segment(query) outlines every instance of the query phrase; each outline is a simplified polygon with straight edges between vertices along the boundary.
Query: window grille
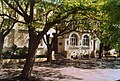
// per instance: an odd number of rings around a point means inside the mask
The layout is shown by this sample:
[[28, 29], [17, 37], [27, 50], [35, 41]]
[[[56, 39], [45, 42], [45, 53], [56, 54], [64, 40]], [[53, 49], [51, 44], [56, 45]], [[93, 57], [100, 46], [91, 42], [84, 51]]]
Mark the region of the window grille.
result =
[[83, 45], [85, 46], [89, 46], [89, 38], [86, 34], [83, 38]]
[[78, 46], [78, 38], [76, 34], [72, 34], [70, 40], [70, 45], [73, 46]]

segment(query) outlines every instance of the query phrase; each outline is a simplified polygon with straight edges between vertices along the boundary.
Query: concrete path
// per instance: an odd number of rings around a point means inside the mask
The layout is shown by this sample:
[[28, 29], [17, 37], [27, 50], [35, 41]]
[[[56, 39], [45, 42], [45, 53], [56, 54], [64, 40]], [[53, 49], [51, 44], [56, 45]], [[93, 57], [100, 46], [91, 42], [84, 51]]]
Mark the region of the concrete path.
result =
[[[38, 75], [47, 81], [118, 81], [118, 80], [120, 81], [120, 69], [83, 69], [72, 67], [56, 68], [44, 67], [34, 66], [33, 70], [35, 71], [39, 71], [37, 72], [40, 74], [42, 75]], [[3, 71], [12, 70], [16, 71], [20, 71], [23, 69], [3, 69]], [[36, 72], [35, 74], [37, 74]]]
[[120, 80], [120, 69], [82, 69], [71, 67], [67, 67], [69, 68], [63, 68], [59, 69], [62, 75], [66, 75], [73, 76], [73, 77], [81, 79], [82, 80], [72, 79], [71, 80], [63, 79], [58, 81], [115, 81]]
[[[58, 73], [59, 71], [61, 75], [58, 77], [60, 78], [56, 77], [57, 78], [53, 77], [56, 75], [53, 76], [45, 77], [43, 77], [46, 81], [50, 81], [48, 80], [53, 81], [115, 81], [119, 80], [120, 81], [120, 69], [83, 69], [72, 67], [57, 68], [51, 68], [47, 67], [49, 68], [43, 67], [38, 67], [34, 68], [37, 72], [38, 71], [42, 70], [43, 72], [48, 71], [56, 72], [57, 71]], [[57, 73], [56, 74], [57, 77]]]

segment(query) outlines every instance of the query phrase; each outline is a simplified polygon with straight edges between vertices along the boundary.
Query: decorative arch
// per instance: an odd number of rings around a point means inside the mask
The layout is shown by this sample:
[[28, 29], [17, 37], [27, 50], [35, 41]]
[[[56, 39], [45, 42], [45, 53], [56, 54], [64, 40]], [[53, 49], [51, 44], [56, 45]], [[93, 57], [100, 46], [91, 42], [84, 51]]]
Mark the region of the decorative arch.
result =
[[76, 32], [72, 32], [69, 36], [69, 40], [70, 44], [69, 42], [70, 46], [78, 46], [79, 42], [79, 34]]

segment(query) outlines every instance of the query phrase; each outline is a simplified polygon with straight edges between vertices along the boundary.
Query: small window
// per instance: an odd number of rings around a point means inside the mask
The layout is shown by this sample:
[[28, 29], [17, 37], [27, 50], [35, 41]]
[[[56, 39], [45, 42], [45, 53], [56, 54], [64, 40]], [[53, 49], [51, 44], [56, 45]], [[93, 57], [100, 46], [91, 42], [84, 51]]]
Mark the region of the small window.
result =
[[89, 46], [89, 38], [86, 34], [83, 38], [83, 45], [85, 46]]
[[72, 34], [70, 40], [70, 45], [74, 46], [78, 46], [78, 38], [76, 34]]

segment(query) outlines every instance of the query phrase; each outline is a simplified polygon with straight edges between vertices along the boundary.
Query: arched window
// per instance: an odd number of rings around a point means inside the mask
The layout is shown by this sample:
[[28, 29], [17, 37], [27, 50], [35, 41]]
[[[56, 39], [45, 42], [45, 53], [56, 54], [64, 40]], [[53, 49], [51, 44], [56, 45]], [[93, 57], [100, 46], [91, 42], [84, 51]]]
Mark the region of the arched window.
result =
[[83, 45], [85, 46], [89, 46], [89, 38], [86, 34], [83, 38]]
[[74, 46], [78, 46], [78, 36], [76, 34], [72, 34], [70, 38], [70, 45]]

